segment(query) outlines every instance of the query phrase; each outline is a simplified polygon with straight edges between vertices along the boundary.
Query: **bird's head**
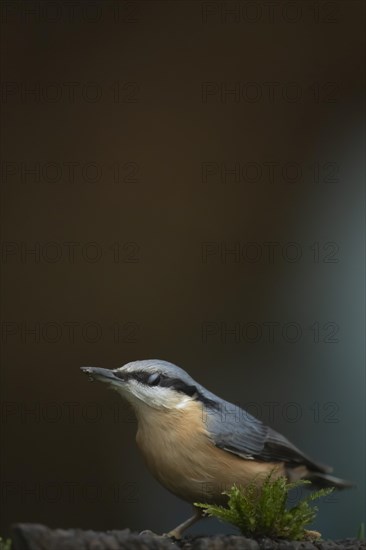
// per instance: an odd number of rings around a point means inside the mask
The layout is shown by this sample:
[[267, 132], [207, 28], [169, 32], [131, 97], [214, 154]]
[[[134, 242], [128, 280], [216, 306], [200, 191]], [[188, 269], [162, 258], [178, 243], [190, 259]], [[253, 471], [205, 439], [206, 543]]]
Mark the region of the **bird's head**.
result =
[[91, 380], [97, 380], [108, 384], [110, 388], [115, 390], [130, 402], [135, 410], [145, 406], [163, 410], [181, 409], [194, 400], [201, 402], [206, 405], [214, 404], [213, 395], [200, 385], [181, 368], [171, 363], [160, 360], [143, 360], [129, 363], [119, 368], [112, 370], [93, 367], [81, 367], [81, 370], [89, 376]]

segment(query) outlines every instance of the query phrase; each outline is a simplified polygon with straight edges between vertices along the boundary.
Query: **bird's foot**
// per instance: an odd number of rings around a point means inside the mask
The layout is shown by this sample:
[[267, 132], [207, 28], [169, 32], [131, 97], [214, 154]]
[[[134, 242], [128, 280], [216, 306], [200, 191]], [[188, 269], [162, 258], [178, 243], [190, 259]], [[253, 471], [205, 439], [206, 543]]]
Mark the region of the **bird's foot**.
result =
[[180, 539], [181, 537], [179, 534], [173, 531], [172, 531], [168, 533], [159, 534], [154, 532], [150, 530], [144, 530], [140, 532], [139, 531], [139, 535], [144, 536], [142, 535], [147, 535], [165, 539], [168, 538]]
[[162, 537], [163, 536], [165, 538], [169, 538], [179, 540], [182, 538], [182, 533], [175, 529], [171, 531], [170, 531], [167, 533], [163, 533]]
[[139, 535], [151, 535], [160, 537], [162, 536], [150, 530], [144, 530], [140, 532], [139, 531]]
[[[172, 548], [178, 548], [177, 544], [178, 542], [178, 535], [170, 532], [168, 533], [158, 534], [150, 530], [143, 530], [138, 534], [142, 536], [146, 535], [152, 537], [153, 537], [162, 541], [166, 541]], [[180, 536], [179, 539], [181, 538]]]

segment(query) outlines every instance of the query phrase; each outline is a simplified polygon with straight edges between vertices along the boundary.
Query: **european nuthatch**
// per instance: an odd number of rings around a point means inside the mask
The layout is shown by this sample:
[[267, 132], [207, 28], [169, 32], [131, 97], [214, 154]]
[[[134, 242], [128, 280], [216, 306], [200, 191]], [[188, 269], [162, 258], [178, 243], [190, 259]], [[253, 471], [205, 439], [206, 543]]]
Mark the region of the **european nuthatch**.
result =
[[[143, 360], [129, 363], [114, 370], [82, 366], [82, 371], [94, 379], [104, 382], [117, 391], [131, 403], [138, 420], [137, 443], [151, 472], [160, 483], [177, 496], [191, 503], [198, 502], [224, 503], [226, 498], [222, 493], [234, 484], [245, 485], [254, 479], [260, 484], [269, 472], [274, 472], [276, 476], [284, 475], [291, 481], [299, 479], [309, 479], [315, 486], [344, 488], [352, 485], [346, 481], [329, 475], [332, 469], [309, 458], [283, 436], [240, 408], [211, 393], [193, 379], [182, 369], [171, 363], [159, 360]], [[203, 516], [196, 507], [195, 515], [167, 534], [180, 539], [183, 531]]]

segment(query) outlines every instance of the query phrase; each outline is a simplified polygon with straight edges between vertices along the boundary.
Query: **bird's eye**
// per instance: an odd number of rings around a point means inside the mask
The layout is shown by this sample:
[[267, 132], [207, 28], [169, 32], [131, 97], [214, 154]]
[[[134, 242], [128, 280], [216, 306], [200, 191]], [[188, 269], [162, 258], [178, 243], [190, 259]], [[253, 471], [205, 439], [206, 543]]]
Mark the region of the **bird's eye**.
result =
[[154, 373], [150, 375], [147, 380], [147, 384], [151, 386], [155, 386], [159, 384], [161, 377], [159, 373]]

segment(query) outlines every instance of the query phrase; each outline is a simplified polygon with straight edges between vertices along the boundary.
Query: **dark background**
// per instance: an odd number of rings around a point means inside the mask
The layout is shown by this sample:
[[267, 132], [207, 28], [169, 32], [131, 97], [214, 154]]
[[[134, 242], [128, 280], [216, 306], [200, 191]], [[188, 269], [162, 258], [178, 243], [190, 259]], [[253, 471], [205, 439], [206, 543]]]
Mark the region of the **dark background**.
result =
[[[165, 491], [148, 473], [134, 443], [135, 420], [121, 399], [98, 384], [90, 385], [78, 369], [82, 364], [114, 368], [135, 359], [160, 358], [177, 363], [214, 392], [245, 407], [281, 432], [314, 458], [334, 466], [336, 475], [353, 480], [358, 488], [333, 495], [321, 503], [316, 525], [326, 538], [354, 537], [364, 516], [365, 413], [364, 334], [364, 61], [364, 3], [352, 1], [284, 2], [152, 1], [142, 2], [2, 2], [2, 314], [2, 448], [1, 535], [15, 522], [41, 522], [51, 526], [166, 531], [190, 513], [190, 507]], [[230, 532], [230, 527], [213, 521], [197, 525], [192, 532]]]

